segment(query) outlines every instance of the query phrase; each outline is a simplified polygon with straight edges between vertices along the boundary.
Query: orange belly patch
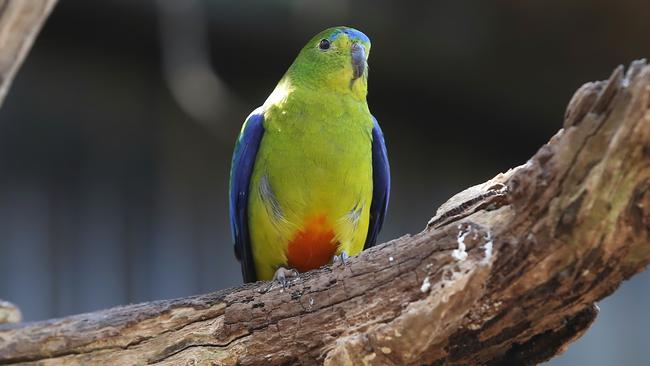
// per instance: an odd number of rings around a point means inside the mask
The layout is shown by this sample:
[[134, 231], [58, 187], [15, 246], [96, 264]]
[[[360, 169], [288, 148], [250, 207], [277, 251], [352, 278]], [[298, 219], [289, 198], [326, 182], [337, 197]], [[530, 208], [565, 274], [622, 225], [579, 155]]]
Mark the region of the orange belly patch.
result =
[[327, 264], [331, 261], [337, 250], [338, 243], [335, 239], [335, 233], [324, 214], [306, 220], [303, 226], [288, 243], [287, 254], [288, 265], [300, 272], [303, 272], [318, 268]]

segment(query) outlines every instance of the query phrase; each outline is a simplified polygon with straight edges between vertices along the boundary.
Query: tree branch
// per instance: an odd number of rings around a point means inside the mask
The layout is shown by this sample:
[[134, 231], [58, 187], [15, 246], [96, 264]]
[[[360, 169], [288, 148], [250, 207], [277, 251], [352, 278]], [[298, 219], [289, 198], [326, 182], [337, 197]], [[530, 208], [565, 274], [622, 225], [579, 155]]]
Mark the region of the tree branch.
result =
[[625, 76], [620, 66], [606, 82], [589, 83], [580, 88], [568, 106], [564, 127], [525, 164], [458, 194], [442, 206], [422, 233], [399, 238], [364, 252], [345, 265], [324, 268], [301, 275], [286, 291], [270, 283], [260, 282], [201, 296], [133, 305], [37, 323], [0, 325], [0, 365], [34, 361], [49, 365], [76, 364], [216, 364], [220, 365], [295, 364], [357, 365], [462, 364], [534, 364], [552, 357], [585, 332], [598, 313], [594, 302], [612, 293], [623, 280], [642, 270], [650, 262], [650, 68], [643, 62], [634, 62]]
[[7, 93], [17, 71], [34, 41], [38, 33], [55, 4], [57, 0], [0, 0], [0, 105], [1, 105]]

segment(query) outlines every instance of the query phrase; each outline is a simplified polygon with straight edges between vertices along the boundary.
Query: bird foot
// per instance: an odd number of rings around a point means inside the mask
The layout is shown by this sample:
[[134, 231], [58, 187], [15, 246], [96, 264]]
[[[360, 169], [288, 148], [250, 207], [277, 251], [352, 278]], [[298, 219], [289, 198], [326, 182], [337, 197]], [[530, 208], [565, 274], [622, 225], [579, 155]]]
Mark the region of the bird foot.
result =
[[298, 270], [292, 269], [288, 269], [284, 267], [278, 267], [273, 277], [273, 281], [278, 282], [282, 287], [282, 289], [286, 289], [288, 287], [290, 278], [294, 278], [299, 276]]
[[342, 251], [339, 255], [335, 255], [332, 260], [332, 263], [335, 265], [339, 264], [340, 265], [344, 265], [348, 263], [350, 256], [344, 251]]

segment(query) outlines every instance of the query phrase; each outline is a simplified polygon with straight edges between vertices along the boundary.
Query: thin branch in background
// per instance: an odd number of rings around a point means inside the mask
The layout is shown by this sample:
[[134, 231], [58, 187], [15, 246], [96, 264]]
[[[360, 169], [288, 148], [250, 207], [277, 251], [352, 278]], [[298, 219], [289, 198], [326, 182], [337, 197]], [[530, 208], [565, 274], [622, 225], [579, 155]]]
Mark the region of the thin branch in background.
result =
[[0, 1], [0, 51], [0, 96], [0, 105], [1, 105], [18, 70], [31, 47], [38, 33], [57, 1], [53, 0], [23, 1], [15, 0]]

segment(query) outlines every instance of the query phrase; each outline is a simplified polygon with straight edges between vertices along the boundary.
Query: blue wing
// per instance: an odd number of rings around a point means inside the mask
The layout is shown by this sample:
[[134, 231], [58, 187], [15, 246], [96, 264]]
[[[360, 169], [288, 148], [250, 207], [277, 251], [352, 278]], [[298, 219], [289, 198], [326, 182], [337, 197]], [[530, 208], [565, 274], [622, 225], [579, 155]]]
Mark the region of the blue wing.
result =
[[364, 246], [364, 250], [375, 245], [379, 231], [381, 230], [388, 205], [390, 193], [390, 170], [383, 133], [376, 119], [373, 117], [374, 126], [372, 132], [372, 157], [373, 179], [373, 195], [370, 210], [370, 218], [367, 237]]
[[264, 119], [263, 112], [256, 109], [247, 119], [238, 138], [233, 155], [230, 176], [230, 203], [229, 208], [231, 228], [233, 237], [235, 254], [241, 265], [244, 282], [255, 282], [257, 278], [251, 248], [248, 226], [248, 198], [250, 182], [257, 154], [264, 131], [263, 123]]

